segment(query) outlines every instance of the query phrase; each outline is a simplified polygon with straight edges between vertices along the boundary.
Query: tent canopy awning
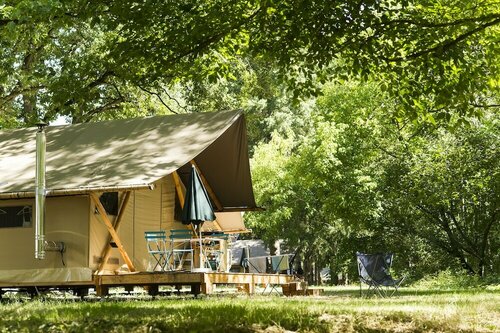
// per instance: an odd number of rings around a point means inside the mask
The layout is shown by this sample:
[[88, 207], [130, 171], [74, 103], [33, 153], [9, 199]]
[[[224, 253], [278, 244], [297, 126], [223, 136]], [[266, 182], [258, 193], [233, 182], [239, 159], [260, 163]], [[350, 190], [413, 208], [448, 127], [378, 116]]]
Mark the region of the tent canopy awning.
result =
[[244, 223], [243, 217], [241, 212], [215, 212], [216, 221], [206, 221], [202, 226], [202, 231], [205, 232], [221, 231], [227, 234], [243, 233], [247, 233], [252, 230], [247, 229]]
[[[47, 144], [46, 186], [48, 195], [65, 195], [87, 193], [94, 191], [103, 191], [147, 188], [163, 177], [179, 170], [180, 174], [189, 167], [191, 160], [195, 160], [201, 171], [222, 204], [224, 208], [247, 210], [256, 208], [251, 181], [248, 154], [245, 119], [241, 111], [229, 111], [227, 112], [197, 113], [129, 119], [61, 126], [50, 126], [46, 128]], [[21, 129], [0, 131], [0, 199], [20, 197], [34, 197], [35, 177], [35, 143], [36, 128]]]

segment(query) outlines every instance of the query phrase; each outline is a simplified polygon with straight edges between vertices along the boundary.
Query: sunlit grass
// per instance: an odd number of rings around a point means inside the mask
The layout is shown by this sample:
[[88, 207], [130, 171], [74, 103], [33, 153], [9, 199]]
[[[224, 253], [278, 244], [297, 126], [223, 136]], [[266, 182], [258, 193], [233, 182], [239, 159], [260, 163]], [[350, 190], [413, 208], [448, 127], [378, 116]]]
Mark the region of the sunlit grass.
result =
[[359, 298], [359, 290], [352, 288], [327, 288], [324, 296], [312, 297], [247, 296], [240, 294], [226, 294], [222, 296], [206, 296], [196, 299], [189, 296], [139, 300], [117, 301], [112, 299], [88, 301], [37, 300], [33, 301], [11, 300], [0, 305], [0, 331], [7, 332], [151, 332], [279, 332], [290, 331], [313, 332], [500, 332], [500, 289], [494, 288], [489, 290], [443, 291], [430, 292], [424, 290], [404, 289], [399, 296], [388, 298]]

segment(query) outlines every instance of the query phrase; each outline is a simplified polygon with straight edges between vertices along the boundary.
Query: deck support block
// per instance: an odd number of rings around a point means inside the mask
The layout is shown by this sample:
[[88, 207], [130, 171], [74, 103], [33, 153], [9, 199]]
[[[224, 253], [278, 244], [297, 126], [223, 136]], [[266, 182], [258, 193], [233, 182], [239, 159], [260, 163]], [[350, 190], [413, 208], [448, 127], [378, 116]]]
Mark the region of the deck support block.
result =
[[96, 295], [100, 297], [104, 297], [109, 295], [109, 287], [107, 286], [100, 285], [96, 285]]
[[144, 286], [144, 288], [150, 296], [155, 296], [159, 294], [159, 286], [157, 285], [146, 285], [148, 286]]
[[200, 284], [192, 284], [191, 287], [191, 293], [196, 296], [200, 294], [201, 286]]

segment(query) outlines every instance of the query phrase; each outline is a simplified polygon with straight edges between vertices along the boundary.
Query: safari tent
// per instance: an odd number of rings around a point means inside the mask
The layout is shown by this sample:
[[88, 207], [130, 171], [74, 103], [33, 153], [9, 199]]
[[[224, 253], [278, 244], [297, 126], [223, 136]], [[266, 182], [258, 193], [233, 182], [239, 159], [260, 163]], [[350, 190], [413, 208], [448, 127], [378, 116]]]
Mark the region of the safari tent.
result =
[[188, 228], [179, 221], [178, 215], [191, 165], [195, 163], [203, 177], [220, 223], [215, 222], [204, 227], [231, 232], [244, 232], [240, 211], [256, 210], [249, 167], [245, 121], [242, 111], [186, 114], [60, 126], [45, 127], [46, 147], [45, 260], [35, 259], [34, 219], [35, 191], [36, 128], [30, 128], [0, 131], [0, 287], [39, 285], [84, 285], [100, 274], [124, 271], [146, 271], [151, 269], [151, 259], [147, 251], [144, 236], [144, 231]]

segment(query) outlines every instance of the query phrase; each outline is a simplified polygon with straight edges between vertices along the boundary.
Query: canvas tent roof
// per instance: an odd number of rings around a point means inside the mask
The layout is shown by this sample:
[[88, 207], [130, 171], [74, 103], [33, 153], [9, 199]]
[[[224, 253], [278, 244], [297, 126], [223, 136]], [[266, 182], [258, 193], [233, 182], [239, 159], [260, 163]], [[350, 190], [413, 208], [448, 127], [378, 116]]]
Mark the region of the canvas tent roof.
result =
[[[46, 128], [47, 144], [47, 158], [46, 173], [47, 195], [85, 193], [90, 191], [148, 187], [163, 177], [179, 169], [183, 171], [193, 158], [203, 174], [225, 208], [241, 208], [252, 209], [256, 207], [251, 182], [248, 157], [245, 121], [241, 111], [198, 113], [117, 120], [102, 122], [60, 126], [50, 126]], [[36, 128], [0, 131], [0, 198], [34, 197], [35, 171], [35, 140]]]
[[206, 221], [202, 226], [202, 232], [217, 231], [223, 231], [228, 234], [243, 233], [251, 232], [246, 227], [243, 219], [242, 212], [215, 212], [216, 220], [216, 224], [215, 221]]

